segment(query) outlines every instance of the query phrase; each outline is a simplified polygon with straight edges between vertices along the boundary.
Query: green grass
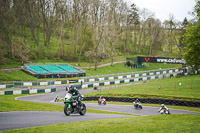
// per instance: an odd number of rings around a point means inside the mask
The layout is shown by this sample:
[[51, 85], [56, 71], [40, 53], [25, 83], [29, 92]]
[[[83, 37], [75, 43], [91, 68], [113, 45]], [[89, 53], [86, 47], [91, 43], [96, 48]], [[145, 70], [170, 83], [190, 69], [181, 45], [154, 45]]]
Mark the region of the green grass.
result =
[[13, 111], [61, 111], [63, 110], [63, 106], [57, 105], [48, 104], [32, 102], [24, 101], [15, 100], [15, 97], [24, 96], [29, 96], [27, 95], [4, 95], [0, 96], [0, 112]]
[[[160, 80], [160, 79], [148, 81], [145, 83], [134, 85], [127, 86], [104, 90], [102, 91], [90, 92], [92, 93], [85, 94], [85, 96], [98, 96], [103, 95], [106, 97], [123, 97], [142, 98], [155, 98], [174, 99], [186, 100], [195, 101], [200, 101], [200, 75], [195, 75], [191, 76], [186, 76], [178, 78], [177, 77], [173, 78], [170, 79], [170, 78]], [[159, 84], [161, 85], [161, 89], [158, 89]], [[180, 81], [182, 85], [180, 87], [179, 85]]]
[[4, 63], [6, 62], [6, 64], [2, 64], [0, 65], [0, 69], [4, 69], [15, 68], [22, 66], [23, 65], [19, 62], [11, 59], [6, 59]]
[[[90, 113], [97, 113], [110, 114], [114, 114], [123, 115], [127, 115], [140, 116], [140, 115], [133, 114], [123, 113], [117, 112], [105, 111], [101, 110], [89, 109], [87, 107], [87, 112]], [[83, 103], [84, 103], [84, 102], [83, 101]]]
[[96, 75], [111, 74], [119, 73], [134, 72], [140, 71], [153, 70], [163, 68], [163, 69], [168, 68], [172, 68], [181, 67], [181, 65], [177, 64], [179, 65], [175, 64], [165, 64], [155, 63], [151, 63], [149, 64], [145, 64], [146, 67], [144, 68], [131, 69], [127, 67], [124, 66], [124, 64], [116, 64], [112, 67], [113, 66], [107, 66], [98, 68], [96, 72], [94, 69], [87, 70], [89, 69], [84, 69], [86, 72], [86, 76], [92, 76]]
[[3, 133], [33, 133], [37, 132], [46, 133], [52, 133], [57, 132], [62, 133], [66, 132], [71, 133], [102, 133], [129, 133], [133, 132], [138, 133], [145, 132], [145, 133], [149, 132], [156, 133], [164, 133], [168, 132], [173, 133], [182, 133], [184, 132], [199, 133], [200, 129], [200, 115], [159, 115], [157, 116], [145, 116], [135, 117], [123, 118], [111, 119], [95, 120], [85, 121], [66, 123], [57, 124], [44, 126], [27, 128], [22, 129], [12, 130], [3, 131]]
[[0, 81], [25, 81], [32, 80], [36, 80], [38, 79], [34, 77], [29, 75], [29, 74], [24, 73], [26, 72], [20, 71], [12, 71], [10, 72], [0, 72]]

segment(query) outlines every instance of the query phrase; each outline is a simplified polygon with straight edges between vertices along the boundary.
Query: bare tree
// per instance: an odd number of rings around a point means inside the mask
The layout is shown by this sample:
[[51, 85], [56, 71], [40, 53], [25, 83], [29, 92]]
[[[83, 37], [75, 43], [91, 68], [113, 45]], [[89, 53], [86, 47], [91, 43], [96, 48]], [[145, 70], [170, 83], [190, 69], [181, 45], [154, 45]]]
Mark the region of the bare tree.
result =
[[[154, 16], [154, 14], [150, 11], [149, 10], [144, 8], [145, 9], [143, 9], [139, 11], [140, 21], [139, 28], [140, 26], [139, 31], [139, 36], [138, 43], [139, 53], [148, 47], [145, 46], [147, 46], [148, 38], [146, 30], [145, 23], [148, 18], [153, 18]], [[142, 53], [146, 54], [145, 52]]]
[[109, 45], [110, 51], [111, 62], [111, 66], [113, 66], [114, 58], [114, 53], [116, 44], [117, 46], [117, 41], [119, 37], [120, 31], [120, 17], [121, 17], [118, 7], [120, 5], [120, 1], [118, 0], [111, 0], [109, 4], [109, 8], [107, 8], [107, 25], [105, 31], [105, 38], [107, 41]]
[[78, 64], [80, 67], [81, 57], [83, 54], [84, 56], [83, 52], [84, 54], [84, 49], [86, 49], [86, 45], [90, 45], [91, 49], [93, 45], [93, 43], [90, 38], [92, 37], [88, 35], [91, 35], [89, 29], [88, 30], [89, 22], [88, 23], [89, 16], [88, 18], [89, 10], [89, 0], [82, 0], [80, 4], [81, 4], [80, 17], [80, 39], [79, 43], [80, 41], [79, 55]]
[[94, 49], [95, 57], [94, 55], [95, 66], [94, 70], [97, 70], [98, 63], [102, 53], [104, 52], [104, 44], [102, 43], [103, 35], [105, 27], [105, 14], [106, 2], [103, 0], [93, 0], [93, 2], [91, 6], [93, 7], [91, 7], [92, 13], [92, 27], [94, 31], [94, 45], [95, 45]]
[[41, 8], [40, 13], [42, 14], [43, 34], [44, 41], [44, 45], [48, 47], [49, 50], [50, 48], [50, 39], [55, 27], [58, 19], [58, 17], [54, 15], [58, 15], [56, 13], [56, 9], [58, 1], [54, 0], [47, 0], [49, 1], [43, 0], [38, 1], [40, 2], [40, 6]]
[[163, 40], [162, 29], [160, 20], [152, 18], [148, 18], [145, 22], [148, 34], [149, 39], [148, 43], [149, 41], [149, 56], [153, 56], [156, 52], [156, 50], [161, 50], [162, 40]]
[[169, 53], [172, 53], [172, 51], [173, 53], [172, 48], [175, 43], [173, 42], [175, 41], [174, 38], [174, 32], [175, 22], [174, 15], [172, 14], [169, 15], [169, 20], [165, 21], [164, 22], [166, 29], [167, 33], [166, 31], [167, 35], [168, 49]]

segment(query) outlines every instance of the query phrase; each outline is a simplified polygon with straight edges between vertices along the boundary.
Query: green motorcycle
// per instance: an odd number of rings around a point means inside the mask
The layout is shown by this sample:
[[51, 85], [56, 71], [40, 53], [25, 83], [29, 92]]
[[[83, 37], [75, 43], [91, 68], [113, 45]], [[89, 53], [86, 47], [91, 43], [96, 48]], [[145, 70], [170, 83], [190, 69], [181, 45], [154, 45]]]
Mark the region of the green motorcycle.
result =
[[[71, 113], [79, 113], [81, 115], [85, 115], [86, 111], [86, 107], [84, 103], [80, 102], [78, 105], [78, 97], [76, 96], [72, 96], [72, 94], [68, 93], [67, 93], [64, 99], [64, 111], [65, 115], [69, 116]], [[81, 98], [80, 101], [84, 99], [82, 98]]]

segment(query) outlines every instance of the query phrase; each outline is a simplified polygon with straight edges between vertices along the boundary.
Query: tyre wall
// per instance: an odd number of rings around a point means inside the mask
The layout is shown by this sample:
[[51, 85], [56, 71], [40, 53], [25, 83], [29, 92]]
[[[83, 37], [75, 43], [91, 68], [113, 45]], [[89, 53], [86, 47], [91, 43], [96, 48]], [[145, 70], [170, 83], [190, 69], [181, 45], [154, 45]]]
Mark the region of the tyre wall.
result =
[[[103, 97], [107, 100], [106, 101], [124, 102], [133, 102], [137, 99], [139, 99], [141, 103], [157, 104], [175, 105], [180, 106], [196, 107], [200, 107], [200, 102], [186, 101], [177, 100], [163, 99], [145, 99], [135, 98], [131, 98], [115, 97]], [[99, 97], [84, 97], [84, 101], [97, 101]]]

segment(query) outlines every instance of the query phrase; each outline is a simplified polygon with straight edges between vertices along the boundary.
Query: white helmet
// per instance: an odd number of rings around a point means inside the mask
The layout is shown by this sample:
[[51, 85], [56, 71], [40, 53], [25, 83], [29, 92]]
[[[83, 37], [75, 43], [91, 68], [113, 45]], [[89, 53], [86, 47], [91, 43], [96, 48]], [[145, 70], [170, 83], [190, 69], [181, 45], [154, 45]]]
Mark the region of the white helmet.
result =
[[162, 107], [164, 107], [164, 104], [161, 104]]

